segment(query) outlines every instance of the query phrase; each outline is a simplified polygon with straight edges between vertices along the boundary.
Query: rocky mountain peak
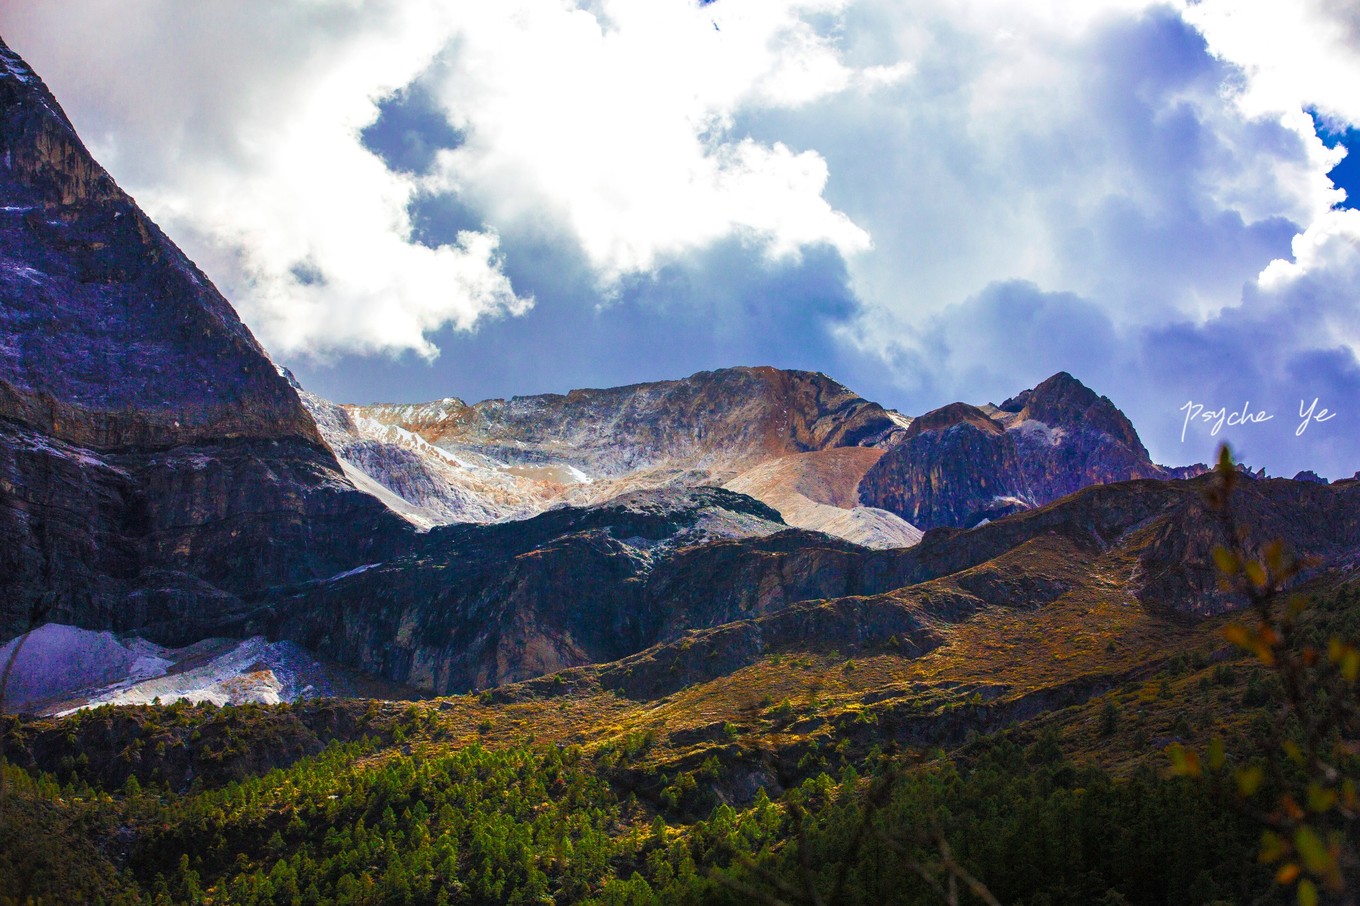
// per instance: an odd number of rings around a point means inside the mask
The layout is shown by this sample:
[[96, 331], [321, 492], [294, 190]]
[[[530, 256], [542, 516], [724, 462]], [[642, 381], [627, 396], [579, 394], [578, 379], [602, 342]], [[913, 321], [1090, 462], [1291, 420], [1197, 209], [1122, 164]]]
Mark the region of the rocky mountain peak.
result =
[[[528, 516], [560, 503], [588, 505], [637, 489], [725, 484], [740, 479], [742, 489], [778, 506], [802, 527], [831, 530], [859, 541], [910, 538], [914, 531], [891, 514], [858, 512], [851, 492], [878, 452], [901, 440], [911, 420], [863, 398], [821, 373], [756, 366], [707, 370], [679, 379], [467, 403], [453, 396], [427, 403], [337, 407], [304, 393], [302, 398], [354, 481], [375, 491], [391, 507], [419, 524]], [[797, 492], [792, 484], [815, 472], [837, 487], [848, 482], [845, 495]], [[860, 450], [867, 455], [801, 460], [839, 450]], [[780, 460], [784, 465], [748, 474]]]
[[0, 297], [0, 334], [10, 340], [0, 347], [0, 416], [13, 418], [60, 439], [98, 449], [166, 447], [211, 437], [300, 438], [319, 446], [320, 437], [300, 402], [230, 306], [201, 271], [155, 226], [86, 150], [65, 114], [37, 75], [18, 55], [0, 42]]
[[1033, 388], [1005, 401], [999, 408], [1003, 411], [1017, 413], [1019, 421], [1032, 420], [1054, 427], [1069, 429], [1084, 425], [1111, 437], [1124, 444], [1144, 459], [1148, 454], [1131, 422], [1114, 404], [1109, 398], [1097, 394], [1067, 372], [1058, 372]]
[[137, 628], [184, 642], [259, 589], [347, 570], [403, 543], [410, 530], [370, 497], [350, 487], [297, 394], [206, 276], [162, 233], [90, 155], [41, 79], [11, 50], [0, 43], [0, 634], [19, 630], [37, 602], [52, 620], [93, 629]]
[[1153, 463], [1130, 421], [1107, 397], [1100, 396], [1067, 372], [1060, 372], [987, 411], [964, 403], [953, 403], [915, 419], [900, 445], [888, 451], [865, 475], [859, 489], [862, 504], [890, 510], [923, 529], [939, 526], [971, 526], [982, 520], [1047, 503], [1088, 486], [1136, 478], [1181, 477]]
[[963, 424], [987, 434], [1004, 434], [1005, 429], [979, 408], [963, 402], [956, 402], [936, 409], [914, 419], [906, 432], [904, 439], [911, 438], [926, 432], [941, 432], [958, 425]]

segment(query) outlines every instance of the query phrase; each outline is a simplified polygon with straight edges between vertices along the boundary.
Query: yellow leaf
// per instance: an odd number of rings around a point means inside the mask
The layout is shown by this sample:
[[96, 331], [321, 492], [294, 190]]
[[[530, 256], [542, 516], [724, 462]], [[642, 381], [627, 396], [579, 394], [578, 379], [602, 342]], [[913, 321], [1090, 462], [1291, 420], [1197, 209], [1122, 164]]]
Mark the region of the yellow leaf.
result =
[[1283, 839], [1273, 832], [1263, 831], [1259, 860], [1263, 863], [1268, 864], [1282, 858], [1288, 850], [1288, 845]]
[[1267, 576], [1264, 568], [1258, 561], [1250, 560], [1245, 563], [1243, 567], [1248, 579], [1259, 589], [1265, 589], [1267, 582]]
[[1243, 648], [1248, 649], [1252, 648], [1253, 636], [1250, 630], [1246, 627], [1237, 623], [1232, 623], [1223, 628], [1222, 633], [1226, 640]]
[[1299, 906], [1317, 906], [1318, 896], [1316, 885], [1309, 879], [1305, 879], [1299, 882], [1297, 889], [1297, 898]]
[[1212, 555], [1219, 571], [1228, 576], [1233, 576], [1241, 571], [1241, 563], [1237, 555], [1222, 545], [1214, 546]]
[[1235, 474], [1234, 464], [1230, 449], [1226, 443], [1220, 446], [1219, 453], [1216, 465], [1216, 470], [1221, 473], [1226, 473], [1230, 475]]
[[1347, 646], [1349, 650], [1344, 654], [1341, 660], [1340, 667], [1341, 672], [1344, 678], [1348, 682], [1355, 682], [1360, 675], [1360, 652], [1353, 648]]
[[1259, 765], [1252, 765], [1238, 770], [1236, 774], [1237, 786], [1240, 794], [1244, 797], [1250, 797], [1258, 790], [1264, 778], [1264, 771]]
[[1221, 738], [1215, 737], [1209, 744], [1207, 755], [1210, 768], [1216, 771], [1222, 767], [1225, 761], [1226, 756], [1224, 744]]
[[1277, 883], [1283, 886], [1287, 886], [1295, 881], [1301, 873], [1300, 866], [1296, 863], [1290, 862], [1280, 867], [1276, 874], [1275, 879]]
[[1310, 873], [1317, 875], [1328, 875], [1335, 867], [1333, 856], [1315, 831], [1306, 824], [1296, 829], [1294, 836], [1295, 847]]
[[1320, 813], [1328, 811], [1336, 804], [1338, 797], [1336, 791], [1327, 789], [1316, 783], [1310, 783], [1307, 790], [1309, 810]]
[[1172, 773], [1179, 776], [1187, 776], [1196, 777], [1201, 775], [1202, 771], [1198, 754], [1178, 743], [1174, 743], [1167, 749], [1172, 762]]
[[1331, 663], [1336, 664], [1343, 658], [1349, 646], [1342, 642], [1340, 638], [1336, 636], [1332, 636], [1328, 641], [1328, 659]]

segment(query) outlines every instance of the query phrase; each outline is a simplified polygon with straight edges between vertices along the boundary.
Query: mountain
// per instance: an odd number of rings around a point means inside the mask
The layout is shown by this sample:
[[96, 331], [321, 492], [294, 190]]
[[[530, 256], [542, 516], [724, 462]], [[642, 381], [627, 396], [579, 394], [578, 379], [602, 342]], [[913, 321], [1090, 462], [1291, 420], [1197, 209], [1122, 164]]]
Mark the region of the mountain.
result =
[[163, 448], [209, 440], [250, 439], [320, 441], [312, 421], [225, 299], [88, 154], [54, 98], [22, 60], [0, 42], [0, 200], [0, 288], [6, 303], [0, 310], [0, 416], [19, 421], [63, 442], [98, 449]]
[[[1260, 658], [1228, 642], [1236, 599], [1221, 588], [1213, 551], [1225, 530], [1206, 499], [1215, 479], [1152, 464], [1127, 417], [1064, 373], [997, 406], [956, 403], [912, 420], [865, 401], [824, 375], [759, 368], [722, 369], [675, 381], [470, 404], [453, 399], [417, 406], [340, 406], [309, 394], [272, 364], [218, 293], [91, 160], [36, 75], [0, 44], [0, 650], [8, 707], [46, 713], [0, 717], [0, 902], [630, 902], [924, 902], [954, 882], [945, 861], [994, 886], [1001, 902], [1252, 902], [1281, 874], [1260, 862], [1257, 809], [1223, 807], [1220, 783], [1165, 776], [1171, 744], [1222, 754], [1239, 785], [1258, 761], [1289, 754], [1290, 723], [1315, 702], [1325, 719], [1349, 670], [1360, 598], [1360, 480], [1273, 479], [1242, 469], [1231, 500], [1244, 548], [1263, 551], [1271, 538], [1307, 560], [1288, 637]], [[1343, 760], [1289, 803], [1354, 781], [1355, 766]], [[1306, 674], [1304, 706], [1279, 679], [1293, 660]]]
[[961, 402], [944, 406], [914, 420], [903, 439], [867, 471], [858, 489], [861, 503], [893, 512], [922, 530], [942, 526], [966, 527], [1056, 500], [1087, 486], [1143, 478], [1182, 478], [1201, 473], [1204, 467], [1168, 468], [1153, 463], [1129, 420], [1107, 397], [1099, 396], [1064, 371], [998, 406], [976, 407]]
[[1130, 421], [1115, 405], [1063, 371], [998, 406], [954, 403], [912, 419], [864, 400], [822, 374], [766, 368], [734, 368], [700, 373], [681, 380], [467, 404], [453, 397], [426, 404], [340, 406], [297, 389], [352, 480], [418, 526], [524, 517], [564, 504], [591, 505], [635, 489], [719, 485], [753, 496], [778, 510], [786, 523], [879, 549], [911, 546], [925, 528], [972, 525], [1059, 499], [1088, 485], [1142, 478], [1178, 478], [1200, 474], [1202, 467], [1168, 468], [1153, 463]]
[[120, 636], [106, 630], [99, 632], [50, 622], [27, 634], [20, 649], [17, 638], [0, 647], [0, 664], [14, 659], [6, 700], [11, 710], [55, 714], [104, 704], [140, 705], [181, 700], [216, 704], [273, 703], [321, 698], [404, 695], [405, 688], [379, 683], [319, 659], [291, 641], [270, 642], [260, 636], [243, 640], [210, 638], [177, 648], [161, 646], [132, 634]]
[[167, 643], [196, 641], [205, 621], [241, 605], [241, 596], [269, 584], [332, 574], [398, 548], [409, 530], [371, 497], [353, 490], [298, 397], [217, 290], [91, 158], [57, 103], [30, 67], [0, 43], [0, 416], [0, 636], [8, 638], [26, 626], [30, 614], [95, 629], [146, 628]]
[[[434, 528], [410, 554], [316, 582], [273, 590], [234, 634], [288, 638], [331, 658], [430, 695], [492, 687], [570, 668], [620, 661], [612, 682], [653, 695], [733, 669], [779, 647], [810, 645], [850, 652], [895, 638], [925, 653], [945, 629], [994, 608], [1036, 610], [1069, 593], [1113, 597], [1141, 610], [1183, 617], [1217, 615], [1232, 605], [1218, 587], [1211, 557], [1219, 530], [1201, 495], [1208, 478], [1185, 482], [1147, 480], [1089, 487], [1057, 502], [968, 530], [938, 528], [910, 548], [871, 550], [819, 533], [785, 528], [775, 511], [747, 497], [718, 489], [637, 491], [589, 508], [562, 507], [520, 522]], [[1236, 504], [1257, 545], [1279, 536], [1296, 552], [1318, 557], [1319, 570], [1350, 568], [1360, 562], [1360, 481], [1329, 485], [1270, 479], [1246, 481]], [[710, 631], [706, 648], [690, 653], [689, 632]]]
[[525, 520], [487, 525], [469, 524], [433, 529], [411, 553], [322, 580], [272, 590], [249, 619], [226, 634], [287, 638], [338, 661], [424, 692], [462, 691], [530, 678], [572, 666], [618, 659], [691, 627], [667, 594], [654, 593], [655, 580], [672, 562], [717, 540], [788, 534], [777, 512], [751, 498], [715, 488], [635, 491], [589, 508], [562, 507]]
[[467, 404], [453, 397], [427, 404], [339, 406], [302, 391], [302, 398], [357, 485], [373, 489], [389, 506], [420, 526], [526, 517], [560, 504], [591, 505], [633, 490], [722, 484], [776, 506], [789, 524], [837, 535], [872, 547], [912, 544], [919, 533], [892, 513], [860, 506], [852, 493], [836, 493], [824, 478], [808, 480], [812, 473], [838, 475], [831, 484], [852, 488], [880, 453], [900, 440], [911, 420], [861, 398], [823, 374], [760, 367], [719, 369], [677, 380]]

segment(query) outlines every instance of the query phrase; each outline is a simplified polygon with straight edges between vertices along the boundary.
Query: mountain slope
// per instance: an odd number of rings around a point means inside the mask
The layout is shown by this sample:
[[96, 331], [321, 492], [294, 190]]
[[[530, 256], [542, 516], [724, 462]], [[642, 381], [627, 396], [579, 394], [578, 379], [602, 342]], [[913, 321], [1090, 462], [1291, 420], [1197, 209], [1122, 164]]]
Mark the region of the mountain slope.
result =
[[166, 642], [194, 641], [205, 624], [241, 606], [241, 595], [261, 586], [333, 573], [400, 544], [409, 530], [370, 497], [352, 489], [297, 396], [209, 280], [167, 239], [89, 155], [48, 90], [19, 56], [0, 43], [0, 412], [0, 639], [24, 628], [31, 613], [93, 629], [150, 627]]
[[1168, 468], [1153, 463], [1129, 420], [1107, 397], [1099, 396], [1064, 371], [996, 407], [952, 403], [917, 418], [901, 441], [868, 470], [858, 490], [863, 504], [888, 510], [923, 529], [945, 526], [966, 527], [1056, 500], [1087, 486], [1142, 478], [1178, 478], [1199, 474], [1204, 467]]
[[786, 455], [760, 463], [725, 484], [726, 488], [747, 494], [777, 509], [789, 525], [833, 535], [870, 548], [908, 547], [918, 542], [922, 533], [912, 525], [886, 510], [858, 505], [856, 488], [865, 473], [883, 454], [883, 449], [870, 447], [843, 447]]
[[[419, 525], [528, 517], [559, 504], [591, 505], [634, 490], [728, 484], [779, 509], [789, 524], [826, 532], [874, 547], [912, 544], [919, 533], [892, 513], [860, 507], [851, 493], [834, 502], [791, 489], [797, 472], [836, 470], [851, 490], [880, 451], [898, 442], [910, 420], [861, 398], [824, 375], [763, 367], [719, 369], [679, 380], [467, 404], [455, 398], [410, 405], [339, 406], [298, 389], [327, 440], [356, 482], [370, 486], [395, 510]], [[815, 456], [841, 450], [857, 452], [814, 468]]]
[[[236, 632], [290, 638], [337, 660], [432, 694], [453, 693], [634, 656], [657, 644], [688, 653], [625, 667], [628, 688], [678, 687], [736, 669], [797, 626], [794, 638], [851, 652], [896, 638], [926, 648], [932, 632], [994, 608], [1033, 610], [1074, 590], [1117, 596], [1126, 606], [1164, 614], [1208, 616], [1229, 606], [1217, 586], [1211, 558], [1217, 527], [1200, 496], [1206, 479], [1191, 481], [1136, 481], [1091, 487], [1047, 506], [969, 530], [935, 529], [912, 548], [873, 551], [823, 534], [784, 528], [773, 511], [747, 497], [716, 489], [639, 491], [591, 508], [561, 508], [521, 522], [435, 528], [411, 554], [328, 580], [274, 591]], [[1360, 554], [1360, 481], [1329, 485], [1275, 479], [1246, 481], [1239, 494], [1241, 515], [1260, 541], [1277, 535], [1330, 568], [1352, 567]], [[691, 652], [686, 633], [721, 629], [711, 644]]]
[[295, 438], [314, 443], [320, 440], [310, 418], [227, 302], [88, 154], [54, 98], [23, 60], [0, 42], [0, 264], [0, 337], [0, 416], [19, 420], [64, 441], [100, 449], [160, 447], [221, 438]]

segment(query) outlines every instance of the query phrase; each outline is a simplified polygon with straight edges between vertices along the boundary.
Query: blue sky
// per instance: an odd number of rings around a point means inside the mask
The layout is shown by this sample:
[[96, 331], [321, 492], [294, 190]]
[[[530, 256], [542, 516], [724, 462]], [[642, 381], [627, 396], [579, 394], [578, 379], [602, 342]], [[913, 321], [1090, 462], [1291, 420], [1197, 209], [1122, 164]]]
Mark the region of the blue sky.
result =
[[[215, 280], [268, 349], [311, 389], [341, 401], [475, 399], [667, 378], [737, 363], [820, 369], [869, 397], [914, 415], [957, 399], [997, 402], [1059, 370], [1068, 370], [1126, 410], [1158, 460], [1175, 464], [1208, 459], [1223, 436], [1249, 461], [1286, 475], [1307, 468], [1340, 478], [1360, 469], [1360, 148], [1360, 18], [1344, 3], [1205, 0], [1196, 3], [819, 0], [525, 2], [279, 3], [81, 0], [77, 3], [0, 5], [0, 34], [45, 77], [97, 157]], [[1272, 414], [1272, 420], [1219, 431], [1184, 418], [1184, 406]], [[1334, 416], [1299, 430], [1299, 409], [1315, 399]]]

